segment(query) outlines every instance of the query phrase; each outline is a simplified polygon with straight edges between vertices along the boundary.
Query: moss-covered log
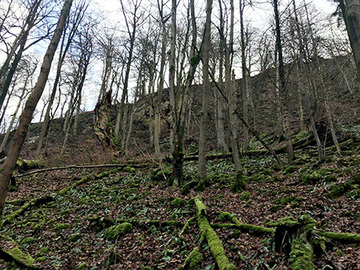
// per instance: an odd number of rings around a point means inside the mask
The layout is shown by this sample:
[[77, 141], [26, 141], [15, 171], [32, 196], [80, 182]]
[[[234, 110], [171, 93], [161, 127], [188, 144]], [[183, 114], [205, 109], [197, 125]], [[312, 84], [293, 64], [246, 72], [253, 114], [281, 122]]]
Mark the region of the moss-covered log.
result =
[[231, 270], [236, 268], [229, 260], [226, 255], [222, 244], [219, 238], [208, 222], [206, 215], [207, 215], [206, 206], [204, 205], [200, 196], [196, 196], [195, 199], [196, 210], [197, 215], [197, 219], [201, 234], [207, 241], [210, 248], [212, 254], [215, 259], [218, 266], [219, 270]]
[[215, 223], [211, 225], [214, 228], [227, 228], [238, 229], [244, 232], [247, 232], [251, 234], [271, 234], [275, 232], [276, 231], [272, 228], [263, 227], [250, 224], [240, 223], [239, 224], [225, 223], [223, 224]]
[[289, 255], [290, 259], [290, 265], [293, 270], [301, 270], [303, 269], [314, 270], [315, 266], [313, 262], [313, 247], [310, 240], [311, 236], [311, 232], [316, 224], [316, 222], [307, 215], [303, 215], [296, 220], [292, 217], [288, 217], [284, 218], [277, 222], [277, 224], [274, 236], [275, 246], [275, 250], [284, 252]]
[[0, 254], [4, 259], [13, 261], [21, 267], [23, 267], [32, 269], [36, 269], [38, 268], [35, 264], [34, 266], [35, 260], [31, 255], [24, 251], [22, 251], [15, 241], [8, 237], [0, 234]]
[[33, 206], [35, 206], [50, 202], [54, 200], [54, 197], [51, 195], [46, 195], [41, 197], [33, 199], [26, 203], [19, 209], [15, 211], [3, 218], [3, 224], [5, 224], [9, 223], [22, 213], [29, 208]]
[[227, 221], [231, 221], [233, 223], [227, 223], [219, 224], [217, 223], [210, 225], [214, 228], [235, 228], [241, 230], [241, 231], [250, 233], [255, 234], [262, 234], [266, 233], [267, 234], [271, 234], [275, 232], [275, 229], [266, 227], [258, 226], [252, 224], [248, 224], [240, 222], [236, 217], [228, 212], [220, 212], [219, 215], [219, 220], [223, 222]]
[[173, 227], [171, 226], [179, 227], [179, 228], [184, 226], [184, 223], [177, 221], [170, 220], [168, 221], [152, 220], [130, 219], [112, 219], [103, 217], [95, 216], [94, 216], [86, 218], [90, 221], [90, 226], [94, 227], [97, 230], [101, 230], [119, 223], [129, 223], [133, 225], [135, 225], [142, 228], [149, 228], [150, 226], [154, 226], [160, 228]]
[[[15, 218], [21, 214], [30, 207], [39, 205], [47, 203], [53, 201], [56, 195], [58, 194], [63, 195], [72, 189], [88, 181], [93, 178], [89, 175], [88, 175], [76, 182], [72, 185], [68, 187], [66, 187], [56, 192], [49, 195], [45, 195], [39, 198], [37, 198], [33, 199], [26, 203], [19, 209], [10, 214], [3, 218], [4, 224], [8, 223], [15, 219]], [[103, 172], [94, 176], [95, 179], [100, 179], [122, 170], [124, 168], [117, 168], [112, 170]]]
[[189, 255], [186, 259], [185, 262], [185, 264], [182, 269], [185, 270], [199, 269], [198, 268], [202, 260], [203, 260], [203, 254], [199, 251], [199, 247], [196, 247]]
[[329, 232], [314, 230], [313, 232], [323, 237], [324, 237], [341, 242], [346, 243], [360, 243], [360, 234], [347, 233]]

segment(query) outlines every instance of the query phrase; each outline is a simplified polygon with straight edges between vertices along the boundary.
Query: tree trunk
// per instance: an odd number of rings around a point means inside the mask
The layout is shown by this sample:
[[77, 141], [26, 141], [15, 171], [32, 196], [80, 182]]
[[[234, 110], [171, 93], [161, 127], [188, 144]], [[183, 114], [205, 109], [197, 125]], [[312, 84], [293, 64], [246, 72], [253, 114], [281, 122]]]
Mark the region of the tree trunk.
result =
[[274, 10], [276, 26], [276, 43], [278, 56], [279, 66], [280, 92], [281, 102], [281, 109], [283, 121], [283, 126], [285, 133], [287, 143], [288, 157], [289, 161], [292, 161], [294, 158], [294, 152], [291, 135], [290, 124], [290, 117], [287, 105], [287, 100], [288, 92], [286, 88], [285, 75], [285, 71], [282, 52], [281, 32], [280, 27], [280, 21], [278, 9], [278, 0], [273, 0], [274, 6]]
[[21, 105], [23, 99], [25, 95], [26, 91], [27, 80], [26, 79], [24, 87], [22, 91], [22, 93], [20, 97], [15, 111], [12, 117], [10, 122], [6, 133], [1, 144], [0, 148], [0, 152], [1, 154], [4, 150], [10, 134], [18, 112]]
[[[250, 90], [249, 87], [249, 83], [250, 75], [247, 68], [246, 61], [246, 50], [245, 35], [243, 18], [243, 14], [245, 6], [245, 4], [244, 0], [240, 0], [239, 2], [240, 12], [240, 25], [241, 51], [242, 73], [242, 88], [243, 110], [243, 117], [246, 122], [248, 122], [248, 114], [249, 94]], [[249, 134], [247, 128], [244, 128], [243, 135], [243, 148], [245, 151], [248, 149], [249, 143]]]
[[208, 97], [210, 94], [209, 68], [210, 47], [211, 35], [211, 22], [212, 4], [212, 0], [207, 0], [206, 11], [206, 17], [204, 38], [202, 60], [203, 58], [203, 81], [202, 106], [200, 124], [199, 147], [199, 156], [198, 173], [200, 178], [200, 182], [199, 187], [203, 188], [207, 185], [206, 174], [206, 156], [208, 125], [208, 108], [209, 106]]
[[345, 23], [347, 32], [349, 37], [350, 43], [352, 50], [354, 59], [358, 73], [358, 76], [360, 76], [360, 4], [358, 0], [339, 0], [340, 5]]
[[53, 36], [45, 54], [38, 79], [34, 89], [26, 103], [20, 118], [18, 127], [15, 133], [13, 141], [4, 164], [0, 173], [0, 214], [2, 215], [9, 185], [9, 181], [11, 177], [24, 142], [33, 113], [38, 102], [42, 94], [47, 81], [53, 59], [55, 53], [65, 25], [73, 0], [66, 0], [63, 7], [62, 11]]
[[[301, 92], [305, 99], [306, 109], [308, 112], [311, 126], [312, 132], [315, 138], [317, 145], [318, 154], [320, 163], [321, 162], [323, 162], [325, 158], [325, 151], [322, 143], [319, 137], [316, 127], [315, 121], [311, 107], [309, 95], [304, 82], [305, 80], [306, 79], [302, 76], [304, 75], [304, 71], [303, 60], [306, 58], [303, 43], [302, 36], [299, 23], [300, 23], [298, 19], [295, 0], [292, 0], [293, 4], [295, 19], [296, 32], [297, 32], [299, 44], [299, 48], [300, 56], [297, 62], [299, 75], [298, 74], [300, 91]], [[301, 106], [301, 101], [300, 104]]]

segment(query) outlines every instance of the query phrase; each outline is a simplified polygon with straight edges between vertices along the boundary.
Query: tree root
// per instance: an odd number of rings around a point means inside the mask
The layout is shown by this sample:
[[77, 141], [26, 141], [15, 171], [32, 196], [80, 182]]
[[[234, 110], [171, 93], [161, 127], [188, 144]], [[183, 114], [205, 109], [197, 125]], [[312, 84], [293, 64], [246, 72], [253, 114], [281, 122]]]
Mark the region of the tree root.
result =
[[215, 232], [210, 225], [206, 217], [207, 214], [206, 207], [203, 203], [200, 196], [195, 196], [195, 205], [196, 205], [198, 225], [200, 229], [201, 234], [207, 241], [210, 248], [211, 252], [215, 259], [218, 266], [219, 270], [231, 270], [236, 268], [229, 260], [226, 255], [222, 244], [219, 238]]

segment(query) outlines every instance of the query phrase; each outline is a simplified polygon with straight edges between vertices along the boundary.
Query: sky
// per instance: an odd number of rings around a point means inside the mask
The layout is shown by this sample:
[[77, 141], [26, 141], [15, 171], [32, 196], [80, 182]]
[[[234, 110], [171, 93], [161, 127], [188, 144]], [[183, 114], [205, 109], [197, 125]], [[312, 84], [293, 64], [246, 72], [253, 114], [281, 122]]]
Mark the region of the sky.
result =
[[[121, 10], [120, 1], [124, 1], [124, 4], [129, 3], [129, 0], [92, 0], [89, 9], [103, 14], [104, 18], [101, 23], [104, 27], [115, 26], [120, 29], [124, 27], [124, 22]], [[245, 13], [245, 21], [246, 21], [261, 30], [269, 26], [269, 23], [272, 19], [273, 15], [273, 11], [270, 4], [263, 4], [258, 7], [260, 8], [247, 9]], [[335, 11], [336, 6], [332, 1], [326, 0], [314, 0], [306, 2], [311, 2], [322, 15], [322, 17], [325, 18]], [[92, 78], [89, 80], [88, 85], [90, 95], [97, 95], [100, 85], [98, 81], [100, 76], [102, 67], [100, 61], [93, 70], [91, 74]], [[86, 102], [86, 106], [82, 106], [87, 110], [91, 110], [94, 108], [97, 97], [85, 96]], [[43, 52], [47, 46], [40, 47], [42, 46], [34, 47], [33, 52], [41, 61], [43, 57]], [[205, 0], [200, 1], [196, 1], [197, 5], [204, 7], [205, 5]], [[155, 3], [157, 1], [142, 0], [142, 4]], [[235, 0], [235, 16], [237, 16], [238, 2], [239, 1]], [[301, 6], [304, 0], [297, 0], [297, 6]], [[47, 89], [44, 91], [45, 95], [42, 99], [45, 100], [49, 90]], [[187, 0], [180, 0], [181, 5], [184, 6], [187, 2]], [[290, 0], [283, 0], [279, 2], [283, 5]], [[157, 10], [155, 9], [151, 11], [146, 9], [146, 12], [157, 12]], [[43, 101], [40, 101], [38, 108], [42, 107]], [[53, 69], [56, 69], [56, 60], [53, 64]], [[51, 85], [51, 79], [48, 84], [48, 89]], [[38, 113], [35, 119], [39, 117], [39, 113]], [[241, 73], [237, 71], [237, 75]], [[1, 53], [0, 55], [0, 62], [1, 60]]]

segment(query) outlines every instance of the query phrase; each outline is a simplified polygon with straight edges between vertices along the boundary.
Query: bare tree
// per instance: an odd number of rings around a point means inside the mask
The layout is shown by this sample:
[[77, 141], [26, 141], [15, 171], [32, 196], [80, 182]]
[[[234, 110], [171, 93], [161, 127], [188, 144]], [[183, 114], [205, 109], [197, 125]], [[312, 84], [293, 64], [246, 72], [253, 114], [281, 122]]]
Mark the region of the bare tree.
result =
[[208, 113], [208, 109], [209, 103], [208, 99], [210, 94], [209, 92], [210, 88], [209, 71], [209, 56], [210, 52], [211, 32], [211, 24], [212, 4], [213, 4], [212, 0], [207, 0], [206, 9], [206, 18], [204, 34], [204, 40], [202, 56], [203, 64], [203, 85], [202, 102], [202, 106], [200, 124], [199, 147], [199, 159], [198, 172], [200, 180], [199, 187], [203, 188], [207, 185], [206, 172], [206, 161], [207, 135]]
[[0, 176], [0, 214], [2, 215], [9, 185], [9, 182], [24, 142], [33, 113], [38, 102], [43, 92], [50, 70], [52, 62], [68, 16], [72, 5], [73, 0], [66, 0], [62, 10], [53, 36], [45, 54], [40, 73], [35, 87], [33, 91], [30, 95], [26, 103], [20, 118], [18, 127], [16, 131], [9, 151], [6, 159], [1, 169]]
[[291, 161], [294, 159], [294, 152], [291, 135], [290, 126], [289, 113], [287, 105], [288, 90], [286, 89], [285, 72], [283, 57], [283, 53], [281, 37], [280, 18], [278, 8], [278, 0], [273, 0], [274, 13], [275, 17], [276, 29], [276, 45], [278, 57], [279, 69], [278, 68], [280, 82], [279, 86], [279, 90], [281, 103], [281, 109], [283, 122], [283, 126], [285, 133], [287, 144], [288, 159]]

